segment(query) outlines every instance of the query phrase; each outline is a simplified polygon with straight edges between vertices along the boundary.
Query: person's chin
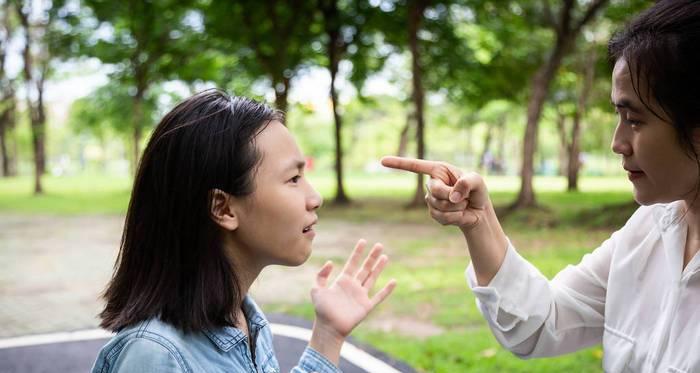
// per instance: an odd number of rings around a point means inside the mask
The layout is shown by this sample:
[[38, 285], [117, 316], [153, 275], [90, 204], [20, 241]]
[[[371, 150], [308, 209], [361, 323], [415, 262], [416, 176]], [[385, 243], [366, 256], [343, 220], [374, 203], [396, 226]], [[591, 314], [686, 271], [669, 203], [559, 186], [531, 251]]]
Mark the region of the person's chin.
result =
[[673, 199], [665, 198], [659, 195], [647, 192], [635, 188], [634, 193], [634, 199], [639, 205], [646, 206], [662, 203], [668, 203], [673, 201]]
[[310, 256], [311, 252], [311, 249], [310, 244], [309, 246], [304, 248], [304, 250], [299, 252], [299, 254], [294, 257], [289, 259], [284, 265], [292, 267], [300, 266], [306, 262]]

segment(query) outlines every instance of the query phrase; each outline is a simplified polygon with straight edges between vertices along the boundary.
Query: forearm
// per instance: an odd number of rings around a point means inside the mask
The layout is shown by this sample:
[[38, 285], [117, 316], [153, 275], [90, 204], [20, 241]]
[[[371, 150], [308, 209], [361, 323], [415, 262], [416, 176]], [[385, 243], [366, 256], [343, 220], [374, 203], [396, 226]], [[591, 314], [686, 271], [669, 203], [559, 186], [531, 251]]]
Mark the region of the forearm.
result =
[[492, 203], [489, 201], [484, 209], [479, 212], [479, 220], [471, 226], [460, 228], [466, 240], [476, 276], [479, 286], [484, 286], [489, 284], [498, 271], [505, 257], [508, 241], [495, 213]]

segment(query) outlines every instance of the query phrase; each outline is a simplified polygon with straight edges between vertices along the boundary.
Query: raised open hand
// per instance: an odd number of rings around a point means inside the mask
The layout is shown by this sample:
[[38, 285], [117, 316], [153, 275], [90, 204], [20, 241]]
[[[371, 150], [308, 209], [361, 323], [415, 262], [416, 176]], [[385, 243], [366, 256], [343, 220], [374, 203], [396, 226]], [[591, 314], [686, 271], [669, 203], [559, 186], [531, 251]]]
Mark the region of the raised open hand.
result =
[[390, 295], [396, 285], [396, 281], [392, 279], [380, 290], [370, 298], [370, 293], [378, 277], [386, 266], [388, 259], [387, 255], [382, 255], [382, 245], [378, 243], [372, 249], [362, 264], [360, 264], [366, 244], [365, 240], [359, 240], [340, 274], [332, 283], [328, 285], [330, 275], [333, 269], [333, 265], [330, 261], [326, 263], [317, 274], [316, 283], [311, 292], [312, 303], [315, 309], [317, 326], [336, 333], [338, 337], [344, 338], [380, 303]]

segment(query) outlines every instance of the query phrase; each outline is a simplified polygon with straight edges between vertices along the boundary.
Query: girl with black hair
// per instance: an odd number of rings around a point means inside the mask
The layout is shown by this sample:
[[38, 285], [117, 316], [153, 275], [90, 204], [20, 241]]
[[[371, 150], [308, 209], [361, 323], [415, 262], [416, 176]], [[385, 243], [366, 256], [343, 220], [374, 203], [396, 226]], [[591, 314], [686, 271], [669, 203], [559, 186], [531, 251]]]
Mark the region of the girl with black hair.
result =
[[[217, 90], [209, 90], [185, 100], [168, 113], [157, 126], [143, 154], [135, 179], [114, 274], [105, 292], [106, 306], [101, 315], [103, 327], [118, 333], [101, 351], [91, 371], [95, 373], [137, 372], [280, 372], [272, 345], [272, 335], [265, 316], [247, 293], [262, 269], [269, 265], [299, 266], [309, 257], [321, 198], [304, 176], [305, 160], [294, 139], [285, 126], [283, 114], [249, 99], [229, 96]], [[337, 279], [328, 283], [333, 266], [329, 261], [319, 271], [311, 295], [316, 315], [311, 339], [293, 372], [338, 372], [339, 353], [344, 340], [369, 312], [392, 292], [396, 282], [392, 280], [371, 298], [370, 292], [388, 260], [377, 243], [362, 263], [365, 241], [360, 240]]]
[[564, 269], [550, 281], [518, 254], [505, 235], [495, 213], [482, 177], [474, 173], [465, 173], [446, 163], [391, 157], [382, 160], [385, 166], [431, 175], [426, 200], [433, 218], [439, 222], [458, 226], [465, 237], [472, 260], [465, 275], [477, 299], [477, 304], [499, 342], [519, 357], [526, 358], [559, 355], [602, 343], [604, 352], [603, 367], [606, 372], [700, 372], [700, 180], [700, 0], [662, 0], [635, 18], [627, 28], [613, 37], [609, 44], [609, 56], [613, 66], [611, 99], [619, 118], [612, 141], [612, 150], [622, 158], [622, 165], [634, 187], [634, 198], [641, 206], [624, 226], [578, 264]]

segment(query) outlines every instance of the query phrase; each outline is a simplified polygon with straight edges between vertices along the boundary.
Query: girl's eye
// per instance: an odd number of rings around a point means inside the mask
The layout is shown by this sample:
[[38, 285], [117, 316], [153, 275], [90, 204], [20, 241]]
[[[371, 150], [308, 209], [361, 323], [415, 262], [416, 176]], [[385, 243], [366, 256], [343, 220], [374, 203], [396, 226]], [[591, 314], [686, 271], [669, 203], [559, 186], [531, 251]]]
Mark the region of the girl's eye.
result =
[[631, 119], [627, 118], [629, 119], [626, 119], [626, 123], [632, 126], [638, 126], [642, 124], [641, 122], [637, 120]]
[[295, 175], [297, 176], [292, 177], [289, 181], [296, 184], [297, 182], [298, 184], [298, 182], [301, 177], [300, 175]]

